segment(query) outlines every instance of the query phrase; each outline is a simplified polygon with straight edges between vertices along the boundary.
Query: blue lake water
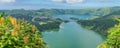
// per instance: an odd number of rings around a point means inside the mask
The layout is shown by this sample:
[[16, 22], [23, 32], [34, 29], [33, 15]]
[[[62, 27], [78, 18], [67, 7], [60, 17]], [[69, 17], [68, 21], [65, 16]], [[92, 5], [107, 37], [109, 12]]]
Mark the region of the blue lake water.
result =
[[76, 15], [66, 14], [64, 15], [53, 15], [54, 18], [59, 18], [65, 20], [72, 20], [70, 19], [71, 17], [78, 18], [84, 20], [91, 18], [95, 17], [94, 16], [86, 15]]
[[54, 30], [49, 32], [45, 31], [47, 32], [43, 32], [43, 38], [45, 41], [50, 47], [51, 48], [96, 48], [97, 46], [98, 45], [103, 42], [104, 38], [103, 40], [102, 36], [91, 30], [86, 29], [84, 28], [80, 25], [75, 22], [69, 22], [67, 23], [62, 23], [60, 26], [60, 27], [59, 31], [54, 31]]

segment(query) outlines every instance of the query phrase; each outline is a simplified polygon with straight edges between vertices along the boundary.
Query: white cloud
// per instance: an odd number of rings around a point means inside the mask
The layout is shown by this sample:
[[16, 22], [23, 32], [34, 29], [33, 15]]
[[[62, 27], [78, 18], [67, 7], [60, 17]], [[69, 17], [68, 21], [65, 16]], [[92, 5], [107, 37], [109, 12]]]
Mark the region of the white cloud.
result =
[[15, 0], [0, 0], [0, 3], [11, 3], [17, 1]]
[[51, 0], [54, 2], [64, 2], [69, 4], [78, 3], [84, 2], [84, 0]]
[[85, 0], [66, 0], [66, 3], [70, 3], [71, 4], [76, 3], [80, 3], [84, 1]]
[[98, 0], [101, 2], [108, 2], [113, 1], [115, 0]]
[[51, 0], [54, 2], [63, 2], [65, 0]]

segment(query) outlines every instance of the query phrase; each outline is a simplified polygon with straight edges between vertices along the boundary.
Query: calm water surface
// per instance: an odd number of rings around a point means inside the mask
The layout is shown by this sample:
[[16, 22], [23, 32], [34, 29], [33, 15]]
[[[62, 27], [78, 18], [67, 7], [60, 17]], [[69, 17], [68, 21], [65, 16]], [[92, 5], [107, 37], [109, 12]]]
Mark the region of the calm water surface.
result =
[[71, 22], [67, 23], [62, 23], [60, 26], [60, 27], [59, 31], [55, 31], [45, 32], [43, 33], [43, 37], [45, 41], [50, 47], [51, 48], [96, 48], [97, 46], [98, 45], [103, 42], [104, 39], [98, 34], [95, 32], [84, 28], [80, 25], [75, 22]]
[[86, 15], [73, 15], [69, 14], [66, 14], [62, 15], [53, 15], [54, 18], [59, 18], [65, 20], [72, 20], [70, 19], [71, 17], [78, 18], [84, 20], [91, 18], [95, 17], [94, 16]]

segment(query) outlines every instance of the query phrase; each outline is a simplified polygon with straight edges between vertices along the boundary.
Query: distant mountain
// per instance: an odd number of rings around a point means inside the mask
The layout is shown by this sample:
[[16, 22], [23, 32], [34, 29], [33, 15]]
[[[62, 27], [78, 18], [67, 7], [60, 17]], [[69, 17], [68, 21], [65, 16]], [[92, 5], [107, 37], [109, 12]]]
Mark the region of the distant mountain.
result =
[[[85, 26], [94, 26], [94, 27], [90, 29], [98, 31], [102, 30], [103, 33], [100, 34], [102, 34], [106, 33], [105, 29], [106, 30], [109, 28], [115, 26], [113, 25], [117, 23], [118, 22], [114, 20], [114, 17], [119, 17], [120, 13], [120, 7], [106, 7], [104, 8], [92, 8], [78, 9], [47, 9], [33, 10], [26, 10], [22, 9], [8, 10], [0, 10], [0, 12], [5, 11], [6, 13], [6, 15], [10, 15], [14, 17], [22, 19], [23, 18], [28, 21], [30, 22], [34, 22], [31, 20], [36, 17], [45, 17], [52, 18], [49, 20], [53, 19], [53, 15], [60, 14], [72, 14], [83, 15], [87, 14], [93, 16], [98, 16], [99, 18], [92, 20], [88, 20], [78, 21], [82, 23], [80, 24], [83, 24]], [[39, 19], [39, 18], [37, 20], [41, 21]], [[55, 18], [54, 20], [56, 20]], [[37, 23], [39, 23], [38, 21]], [[103, 28], [104, 26], [104, 30]], [[111, 25], [108, 25], [109, 24]], [[98, 27], [99, 26], [101, 27]], [[108, 27], [105, 27], [106, 26]]]

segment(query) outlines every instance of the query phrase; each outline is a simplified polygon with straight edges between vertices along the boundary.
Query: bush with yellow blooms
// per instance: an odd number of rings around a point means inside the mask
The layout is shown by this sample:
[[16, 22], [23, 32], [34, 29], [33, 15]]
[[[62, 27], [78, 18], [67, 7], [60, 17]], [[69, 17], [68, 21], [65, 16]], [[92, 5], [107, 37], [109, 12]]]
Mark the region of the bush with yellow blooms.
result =
[[41, 34], [36, 28], [33, 24], [32, 26], [31, 23], [29, 23], [23, 19], [24, 20], [17, 19], [10, 16], [4, 17], [4, 11], [0, 16], [0, 48], [47, 48], [45, 47], [46, 45], [43, 40]]

